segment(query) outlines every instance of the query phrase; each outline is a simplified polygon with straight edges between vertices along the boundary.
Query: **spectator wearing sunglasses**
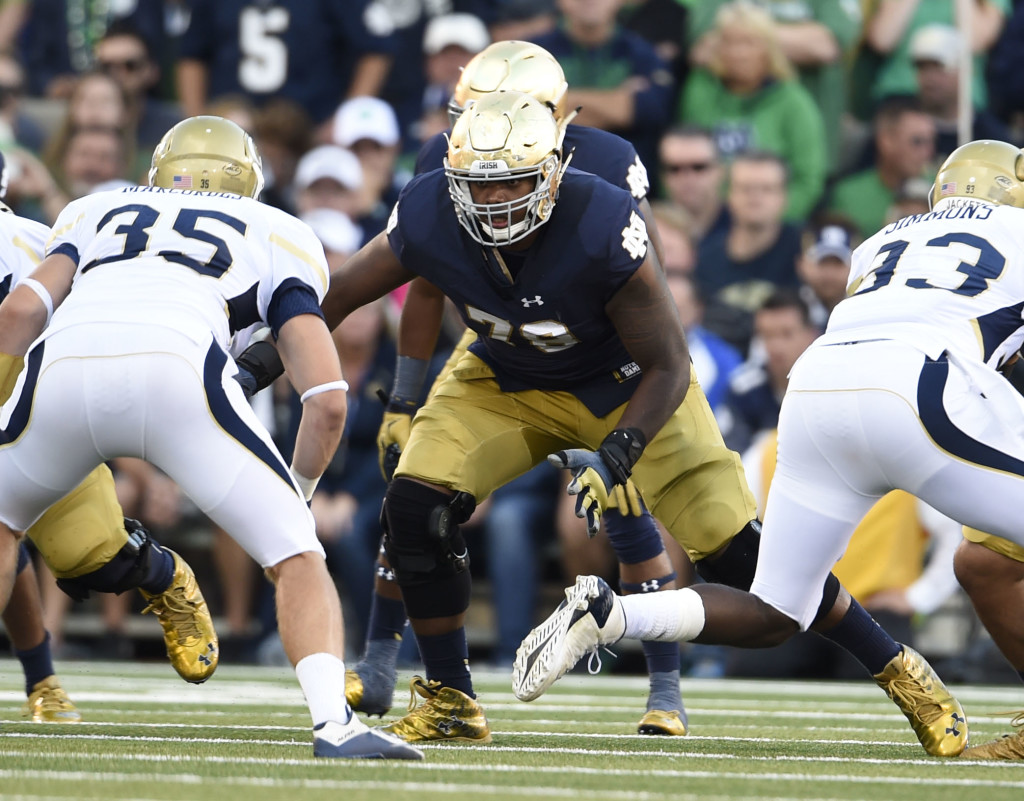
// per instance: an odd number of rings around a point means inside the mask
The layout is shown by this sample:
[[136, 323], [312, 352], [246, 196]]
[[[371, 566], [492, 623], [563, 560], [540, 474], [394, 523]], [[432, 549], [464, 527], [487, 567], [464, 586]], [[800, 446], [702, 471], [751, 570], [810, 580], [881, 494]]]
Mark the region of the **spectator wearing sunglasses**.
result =
[[678, 126], [670, 129], [659, 142], [659, 154], [661, 193], [666, 200], [685, 211], [692, 222], [690, 234], [695, 246], [712, 233], [728, 229], [728, 212], [723, 201], [724, 168], [719, 158], [717, 147], [710, 130], [693, 126]]
[[129, 22], [153, 47], [161, 47], [165, 40], [165, 0], [132, 0], [128, 2], [98, 2], [87, 0], [32, 0], [27, 6], [25, 25], [19, 40], [28, 78], [28, 91], [30, 95], [59, 99], [67, 99], [75, 87], [77, 78], [95, 67], [95, 47], [109, 29], [122, 20]]
[[95, 67], [115, 79], [126, 95], [128, 116], [135, 128], [139, 154], [150, 154], [165, 132], [183, 118], [180, 108], [175, 104], [158, 99], [155, 94], [160, 81], [160, 69], [145, 39], [128, 20], [114, 22], [95, 46]]
[[867, 238], [883, 227], [887, 210], [894, 202], [907, 182], [914, 179], [924, 178], [930, 182], [934, 177], [934, 161], [936, 126], [933, 117], [924, 110], [919, 100], [912, 97], [891, 97], [881, 103], [873, 119], [875, 156], [872, 166], [838, 181], [833, 188], [828, 205], [829, 211], [843, 215], [855, 223], [861, 236]]

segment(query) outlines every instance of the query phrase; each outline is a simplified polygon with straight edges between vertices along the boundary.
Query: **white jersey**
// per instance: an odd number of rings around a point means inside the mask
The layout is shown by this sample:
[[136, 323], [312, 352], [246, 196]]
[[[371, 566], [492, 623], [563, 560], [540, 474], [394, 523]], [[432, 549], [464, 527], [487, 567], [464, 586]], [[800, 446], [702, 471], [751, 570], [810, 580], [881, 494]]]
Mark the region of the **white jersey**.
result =
[[41, 223], [13, 214], [4, 205], [0, 203], [0, 302], [24, 278], [28, 276], [42, 260], [45, 244], [51, 230]]
[[999, 367], [1021, 347], [1024, 337], [1024, 210], [965, 198], [948, 198], [940, 201], [931, 212], [900, 219], [865, 241], [854, 251], [848, 289], [850, 296], [837, 305], [830, 318], [826, 333], [815, 344], [825, 344], [872, 339], [897, 339], [914, 346], [934, 359], [947, 350], [960, 358]]
[[69, 255], [78, 265], [71, 294], [55, 312], [44, 338], [79, 324], [106, 321], [161, 326], [177, 330], [199, 343], [212, 332], [218, 344], [227, 350], [232, 335], [258, 323], [280, 325], [295, 308], [290, 302], [279, 314], [273, 302], [286, 290], [309, 288], [307, 311], [319, 306], [328, 288], [329, 274], [322, 245], [309, 226], [281, 210], [236, 195], [145, 187], [131, 187], [93, 194], [70, 203], [58, 217], [45, 252]]

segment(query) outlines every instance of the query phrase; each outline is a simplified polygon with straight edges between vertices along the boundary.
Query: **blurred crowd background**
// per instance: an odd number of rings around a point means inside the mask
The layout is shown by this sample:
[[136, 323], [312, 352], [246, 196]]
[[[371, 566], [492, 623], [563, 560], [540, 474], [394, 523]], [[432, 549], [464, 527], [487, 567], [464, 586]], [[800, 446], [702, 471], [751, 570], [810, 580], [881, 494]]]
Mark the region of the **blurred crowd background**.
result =
[[[774, 431], [789, 369], [843, 297], [852, 249], [887, 222], [928, 210], [928, 195], [937, 166], [965, 137], [1024, 142], [1024, 3], [1005, 0], [154, 0], [1, 0], [0, 5], [0, 149], [9, 167], [8, 202], [16, 212], [49, 224], [71, 198], [145, 180], [152, 149], [167, 128], [186, 116], [209, 112], [230, 118], [252, 133], [262, 154], [268, 182], [262, 200], [300, 216], [315, 229], [334, 268], [382, 229], [423, 141], [448, 127], [447, 104], [462, 65], [494, 40], [536, 41], [557, 57], [565, 72], [577, 123], [605, 128], [631, 141], [646, 167], [669, 283], [690, 338], [694, 366], [729, 445], [741, 453], [761, 504], [774, 466]], [[589, 541], [556, 472], [544, 465], [500, 490], [480, 506], [468, 528], [477, 596], [468, 630], [475, 655], [505, 667], [538, 613], [578, 573], [599, 573], [615, 581], [615, 557], [602, 537]], [[998, 680], [999, 659], [985, 659], [987, 644], [961, 598], [950, 565], [960, 528], [905, 494], [892, 493], [866, 519], [836, 573], [893, 635], [942, 662], [947, 679]], [[395, 324], [403, 296], [399, 293], [352, 315], [334, 332], [350, 390], [346, 437], [312, 502], [314, 516], [345, 603], [351, 659], [359, 658], [370, 601], [384, 484], [378, 468], [375, 438], [394, 370]], [[125, 514], [140, 519], [194, 564], [219, 625], [225, 660], [284, 663], [275, 639], [272, 595], [254, 562], [192, 509], [173, 483], [145, 463], [120, 459], [114, 466]], [[158, 628], [128, 615], [133, 596], [98, 598], [75, 607], [47, 581], [45, 614], [59, 656], [161, 656]], [[770, 654], [684, 645], [686, 671], [692, 676], [860, 676], [816, 637], [800, 637]], [[299, 400], [285, 383], [253, 401], [289, 456]], [[437, 367], [462, 332], [457, 316], [449, 315]], [[667, 538], [679, 575], [693, 577], [682, 551]], [[629, 651], [605, 662], [612, 671], [632, 668]], [[418, 658], [409, 636], [402, 659], [412, 665]]]

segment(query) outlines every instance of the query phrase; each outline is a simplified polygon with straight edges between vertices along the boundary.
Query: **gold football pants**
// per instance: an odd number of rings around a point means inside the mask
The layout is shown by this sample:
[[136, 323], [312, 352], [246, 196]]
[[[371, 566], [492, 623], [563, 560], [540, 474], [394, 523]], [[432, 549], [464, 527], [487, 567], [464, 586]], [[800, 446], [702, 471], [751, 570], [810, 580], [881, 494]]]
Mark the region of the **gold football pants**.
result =
[[95, 571], [109, 562], [128, 541], [128, 534], [124, 527], [123, 513], [116, 496], [114, 481], [110, 470], [103, 464], [94, 470], [71, 492], [52, 506], [26, 532], [55, 576], [59, 578], [74, 578]]
[[[499, 487], [530, 469], [555, 451], [578, 447], [596, 450], [606, 435], [616, 427], [624, 406], [599, 419], [569, 392], [533, 390], [503, 393], [488, 366], [472, 353], [466, 353], [434, 390], [430, 398], [414, 417], [410, 437], [395, 474], [473, 494], [478, 503]], [[746, 482], [738, 455], [727, 448], [697, 380], [693, 376], [683, 403], [648, 446], [634, 468], [633, 477], [651, 511], [695, 561], [715, 552], [756, 516], [756, 505]]]

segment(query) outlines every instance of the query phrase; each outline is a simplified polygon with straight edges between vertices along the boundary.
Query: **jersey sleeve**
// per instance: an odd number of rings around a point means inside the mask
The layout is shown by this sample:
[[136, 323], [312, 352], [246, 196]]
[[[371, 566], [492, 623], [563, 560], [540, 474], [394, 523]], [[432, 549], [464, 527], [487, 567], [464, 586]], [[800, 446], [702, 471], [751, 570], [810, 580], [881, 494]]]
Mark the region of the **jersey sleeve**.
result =
[[609, 300], [636, 271], [647, 257], [649, 242], [646, 225], [635, 201], [623, 191], [596, 192], [586, 227], [588, 231], [581, 237], [584, 243], [592, 243], [601, 249], [591, 253], [591, 257], [603, 263], [605, 267], [602, 273], [605, 279], [605, 301]]
[[87, 228], [83, 223], [87, 215], [86, 203], [89, 196], [70, 203], [63, 209], [54, 223], [46, 247], [45, 255], [50, 255], [58, 253], [68, 256], [78, 266], [80, 258], [80, 253], [87, 243], [85, 236]]
[[270, 278], [262, 280], [258, 299], [260, 316], [270, 327], [275, 339], [284, 323], [293, 317], [303, 314], [314, 314], [322, 318], [320, 306], [329, 285], [329, 270], [322, 244], [308, 225], [282, 212], [266, 222], [271, 232], [268, 236], [271, 270]]

